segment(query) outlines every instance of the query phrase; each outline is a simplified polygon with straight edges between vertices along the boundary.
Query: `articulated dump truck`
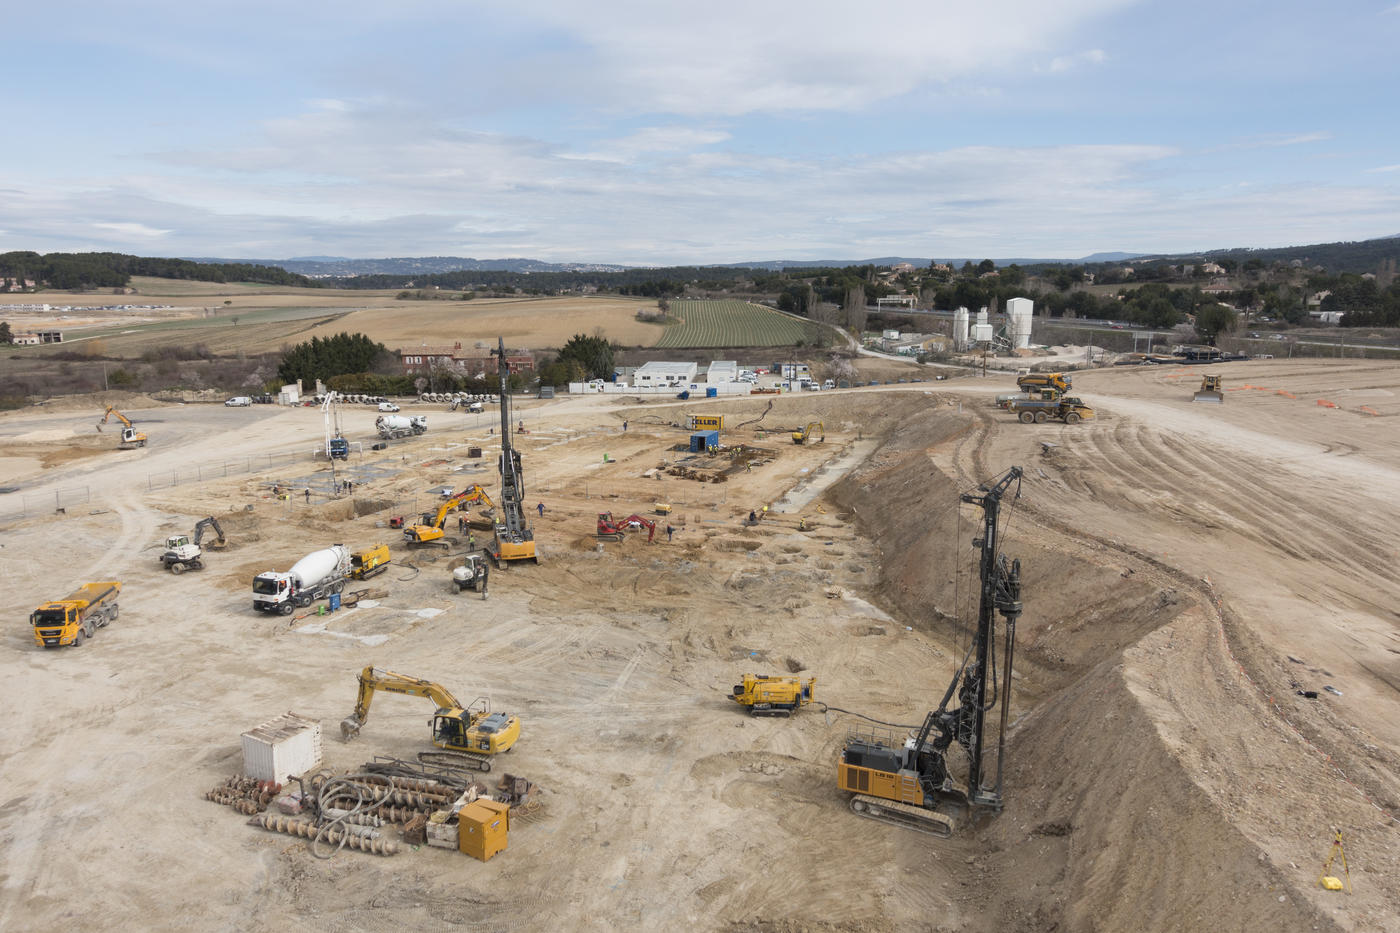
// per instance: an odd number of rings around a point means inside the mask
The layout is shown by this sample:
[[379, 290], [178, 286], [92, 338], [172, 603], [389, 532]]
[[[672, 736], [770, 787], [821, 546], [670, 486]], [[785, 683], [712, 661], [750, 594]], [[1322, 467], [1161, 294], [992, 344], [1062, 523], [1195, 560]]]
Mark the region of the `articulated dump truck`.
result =
[[81, 647], [85, 640], [94, 636], [98, 628], [104, 627], [118, 617], [118, 598], [122, 584], [117, 581], [90, 582], [64, 598], [42, 604], [30, 615], [37, 646], [48, 648], [67, 646]]

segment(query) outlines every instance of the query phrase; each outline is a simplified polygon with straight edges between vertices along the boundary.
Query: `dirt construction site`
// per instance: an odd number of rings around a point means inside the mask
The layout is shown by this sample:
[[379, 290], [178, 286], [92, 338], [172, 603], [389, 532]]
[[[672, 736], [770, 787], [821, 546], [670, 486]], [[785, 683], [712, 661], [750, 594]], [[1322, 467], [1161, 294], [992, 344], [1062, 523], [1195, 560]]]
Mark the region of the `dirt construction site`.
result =
[[[443, 490], [478, 483], [498, 495], [499, 416], [404, 403], [404, 414], [427, 414], [428, 433], [374, 448], [373, 412], [346, 411], [347, 463], [312, 458], [324, 432], [319, 409], [156, 404], [137, 397], [73, 400], [0, 416], [0, 565], [12, 597], [0, 649], [6, 740], [0, 748], [0, 930], [82, 929], [996, 931], [1400, 930], [1400, 429], [1400, 367], [1380, 362], [1269, 360], [1208, 367], [1225, 379], [1223, 405], [1192, 403], [1203, 367], [1130, 367], [1074, 373], [1074, 390], [1098, 415], [1080, 424], [1023, 424], [991, 404], [1012, 376], [726, 400], [593, 396], [517, 401], [515, 436], [540, 561], [491, 572], [487, 598], [453, 588], [450, 570], [471, 543], [452, 514], [448, 547], [409, 551], [391, 519], [435, 509]], [[358, 673], [368, 665], [429, 680], [521, 719], [520, 741], [493, 768], [534, 781], [537, 805], [489, 862], [435, 847], [402, 845], [395, 856], [310, 848], [306, 839], [267, 831], [203, 796], [243, 768], [242, 734], [289, 711], [321, 722], [324, 767], [344, 774], [379, 756], [408, 760], [431, 747], [429, 700], [382, 693], [354, 742], [341, 741], [339, 723], [355, 706]], [[816, 700], [890, 724], [918, 724], [939, 702], [966, 648], [976, 609], [978, 512], [958, 500], [1015, 464], [1025, 471], [1018, 498], [1007, 501], [1000, 546], [1024, 574], [1001, 813], [981, 815], [946, 840], [860, 818], [836, 784], [836, 762], [856, 716], [812, 705], [789, 717], [751, 717], [729, 698], [744, 673], [816, 676]], [[356, 549], [383, 542], [393, 552], [388, 571], [362, 584], [354, 607], [263, 615], [252, 608], [252, 579], [337, 542]], [[120, 617], [81, 647], [38, 648], [28, 619], [33, 607], [95, 580], [121, 580]], [[165, 540], [212, 514], [229, 538], [201, 570], [172, 575], [158, 561]], [[130, 451], [92, 425], [115, 402], [151, 440]], [[692, 414], [724, 415], [719, 452], [686, 450]], [[1344, 840], [1350, 890], [1324, 891], [1318, 880], [1337, 830]], [[618, 541], [594, 536], [600, 511], [657, 522]], [[790, 432], [820, 421], [805, 445]]]

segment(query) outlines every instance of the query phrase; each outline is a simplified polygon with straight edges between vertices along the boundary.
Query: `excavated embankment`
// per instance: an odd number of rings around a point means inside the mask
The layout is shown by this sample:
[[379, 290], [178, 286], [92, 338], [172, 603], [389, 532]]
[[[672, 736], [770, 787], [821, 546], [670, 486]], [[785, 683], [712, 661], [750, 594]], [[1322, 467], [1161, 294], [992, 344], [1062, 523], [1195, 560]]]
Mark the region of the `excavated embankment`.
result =
[[[1025, 509], [1007, 508], [1002, 552], [1022, 561], [1025, 612], [1019, 625], [1004, 812], [975, 826], [969, 834], [986, 853], [970, 861], [965, 881], [984, 890], [988, 907], [979, 920], [988, 931], [1161, 931], [1251, 929], [1335, 928], [1332, 922], [1292, 896], [1284, 880], [1191, 777], [1158, 732], [1153, 716], [1130, 686], [1128, 657], [1142, 640], [1187, 614], [1199, 617], [1200, 595], [1152, 583], [1103, 549], [1036, 526]], [[958, 495], [976, 484], [950, 477], [935, 465], [934, 456], [975, 440], [963, 415], [938, 410], [911, 418], [867, 464], [833, 487], [831, 494], [880, 548], [881, 599], [895, 616], [927, 629], [956, 648], [967, 643], [967, 622], [976, 618], [977, 583], [972, 539], [980, 533], [980, 509], [954, 506]], [[952, 671], [937, 670], [908, 691], [936, 705]], [[1032, 498], [1039, 492], [1029, 479], [1022, 495]]]

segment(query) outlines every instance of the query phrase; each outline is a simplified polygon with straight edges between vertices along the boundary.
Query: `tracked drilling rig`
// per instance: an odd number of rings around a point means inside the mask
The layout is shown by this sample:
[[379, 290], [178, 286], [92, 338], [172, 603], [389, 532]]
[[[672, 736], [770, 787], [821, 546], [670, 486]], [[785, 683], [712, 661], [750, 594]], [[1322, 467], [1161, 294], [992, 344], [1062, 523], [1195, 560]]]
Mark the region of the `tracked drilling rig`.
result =
[[[946, 837], [975, 809], [999, 811], [1002, 804], [1002, 770], [1009, 705], [1016, 621], [1022, 611], [1019, 561], [1010, 561], [998, 551], [998, 512], [1003, 499], [1014, 483], [1018, 497], [1022, 470], [1014, 466], [995, 483], [961, 496], [962, 502], [979, 506], [983, 512], [983, 530], [973, 546], [980, 547], [981, 594], [978, 620], [972, 643], [935, 711], [929, 712], [917, 734], [898, 742], [893, 735], [866, 730], [849, 734], [838, 763], [838, 787], [854, 794], [849, 805], [858, 815]], [[1001, 700], [994, 778], [986, 781], [986, 714]], [[968, 771], [965, 785], [951, 774], [946, 754], [954, 740], [966, 752]], [[996, 615], [1004, 617], [1004, 647], [1000, 672], [996, 661]], [[956, 691], [958, 707], [947, 709]]]
[[510, 371], [506, 355], [503, 338], [498, 338], [498, 371], [500, 384], [501, 438], [502, 447], [499, 462], [499, 471], [502, 483], [501, 498], [501, 518], [495, 525], [495, 532], [491, 555], [499, 568], [508, 561], [526, 560], [537, 561], [533, 531], [524, 518], [524, 483], [520, 453], [513, 448], [511, 440], [512, 419], [509, 386]]

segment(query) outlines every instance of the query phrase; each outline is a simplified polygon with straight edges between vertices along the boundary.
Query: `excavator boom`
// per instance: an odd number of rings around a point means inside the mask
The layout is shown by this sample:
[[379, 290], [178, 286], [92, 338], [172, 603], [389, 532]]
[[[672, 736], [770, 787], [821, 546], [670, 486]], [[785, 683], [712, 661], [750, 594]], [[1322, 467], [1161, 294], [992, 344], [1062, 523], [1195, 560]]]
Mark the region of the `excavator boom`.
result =
[[439, 708], [452, 709], [461, 709], [460, 703], [447, 689], [436, 683], [391, 672], [378, 670], [371, 666], [366, 666], [359, 676], [359, 689], [355, 711], [341, 723], [342, 736], [347, 740], [354, 738], [367, 719], [374, 694], [378, 690], [407, 695], [427, 697], [437, 704]]

